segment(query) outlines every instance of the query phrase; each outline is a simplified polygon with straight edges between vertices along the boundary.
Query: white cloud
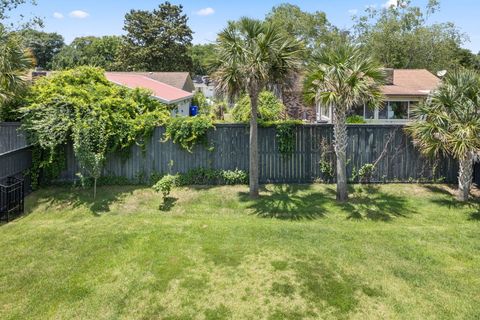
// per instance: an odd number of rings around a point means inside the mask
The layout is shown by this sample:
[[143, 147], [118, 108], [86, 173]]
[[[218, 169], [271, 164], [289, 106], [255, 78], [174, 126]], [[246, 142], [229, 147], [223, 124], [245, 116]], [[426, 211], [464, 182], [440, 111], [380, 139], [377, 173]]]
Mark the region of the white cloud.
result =
[[397, 0], [389, 0], [382, 6], [385, 8], [397, 7], [398, 6], [403, 7], [407, 5], [406, 2]]
[[348, 13], [351, 15], [355, 15], [359, 12], [358, 11], [357, 9], [351, 9], [347, 11], [349, 12]]
[[71, 17], [74, 18], [82, 19], [86, 18], [90, 16], [90, 14], [84, 11], [80, 10], [75, 10], [69, 13], [70, 18]]
[[54, 18], [59, 19], [63, 19], [64, 17], [64, 15], [62, 13], [58, 12], [54, 12], [53, 15]]
[[201, 9], [195, 13], [198, 15], [201, 16], [206, 16], [211, 15], [215, 13], [215, 10], [213, 8], [209, 7]]

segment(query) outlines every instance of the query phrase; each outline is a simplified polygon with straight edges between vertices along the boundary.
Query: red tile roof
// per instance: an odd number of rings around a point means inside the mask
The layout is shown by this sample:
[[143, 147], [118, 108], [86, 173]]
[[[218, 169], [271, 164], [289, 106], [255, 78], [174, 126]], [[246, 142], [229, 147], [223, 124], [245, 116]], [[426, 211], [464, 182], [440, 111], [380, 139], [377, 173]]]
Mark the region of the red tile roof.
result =
[[173, 103], [192, 98], [193, 94], [189, 92], [179, 89], [169, 85], [138, 74], [114, 73], [108, 72], [105, 74], [108, 80], [119, 85], [125, 86], [131, 88], [141, 88], [146, 89], [151, 91], [153, 96], [157, 98], [163, 102], [168, 104]]
[[427, 96], [430, 92], [438, 87], [441, 81], [441, 80], [427, 70], [423, 69], [394, 69], [393, 85], [386, 85], [382, 87], [382, 91], [385, 95], [389, 96]]

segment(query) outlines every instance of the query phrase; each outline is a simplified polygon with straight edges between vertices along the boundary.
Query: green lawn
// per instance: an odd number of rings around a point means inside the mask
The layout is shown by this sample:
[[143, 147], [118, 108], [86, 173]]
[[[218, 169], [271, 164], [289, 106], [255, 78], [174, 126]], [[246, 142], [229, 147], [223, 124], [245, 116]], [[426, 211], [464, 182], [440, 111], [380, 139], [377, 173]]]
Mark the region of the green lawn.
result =
[[392, 185], [365, 187], [355, 186], [351, 204], [341, 206], [334, 202], [334, 186], [314, 185], [267, 186], [259, 200], [249, 201], [246, 187], [187, 188], [175, 191], [163, 211], [159, 210], [160, 197], [149, 189], [130, 187], [100, 187], [97, 203], [92, 201], [90, 190], [55, 188], [40, 190], [27, 198], [27, 215], [0, 227], [0, 319], [291, 319], [480, 319], [480, 211], [477, 203], [462, 205], [456, 202], [446, 186]]

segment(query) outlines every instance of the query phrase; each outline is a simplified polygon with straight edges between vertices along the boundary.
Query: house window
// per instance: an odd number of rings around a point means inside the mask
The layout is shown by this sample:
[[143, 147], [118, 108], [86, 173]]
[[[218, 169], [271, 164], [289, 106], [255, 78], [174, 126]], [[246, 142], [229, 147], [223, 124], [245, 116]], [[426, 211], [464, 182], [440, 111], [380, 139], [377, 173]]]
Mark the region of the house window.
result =
[[365, 114], [364, 118], [367, 120], [373, 120], [375, 117], [375, 112], [374, 108], [373, 108], [369, 106], [365, 106]]
[[382, 108], [378, 110], [378, 119], [385, 120], [405, 120], [409, 119], [410, 111], [410, 106], [416, 105], [416, 102], [402, 101], [388, 101], [384, 103]]
[[350, 116], [354, 116], [353, 115], [364, 117], [364, 105], [357, 105], [353, 107], [352, 108], [350, 112]]
[[409, 111], [409, 102], [407, 101], [391, 101], [389, 102], [388, 111], [388, 119], [408, 119]]

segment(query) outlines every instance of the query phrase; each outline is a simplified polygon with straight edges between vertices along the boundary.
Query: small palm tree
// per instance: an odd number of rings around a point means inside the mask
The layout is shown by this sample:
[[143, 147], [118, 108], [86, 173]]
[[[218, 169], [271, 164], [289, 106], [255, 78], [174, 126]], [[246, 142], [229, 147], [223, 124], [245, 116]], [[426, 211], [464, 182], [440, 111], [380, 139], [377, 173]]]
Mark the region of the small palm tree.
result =
[[458, 199], [463, 202], [468, 200], [472, 179], [474, 158], [480, 151], [480, 74], [474, 71], [460, 70], [449, 73], [441, 85], [429, 98], [425, 103], [419, 106], [415, 112], [416, 121], [406, 129], [412, 136], [417, 147], [425, 154], [431, 156], [447, 155], [459, 160], [459, 171], [458, 178], [459, 190]]
[[245, 92], [249, 95], [251, 106], [250, 129], [250, 159], [249, 163], [250, 181], [250, 197], [257, 197], [259, 186], [257, 117], [258, 111], [258, 97], [260, 92], [268, 86], [278, 84], [291, 75], [291, 71], [299, 70], [302, 47], [299, 42], [285, 36], [283, 32], [277, 28], [273, 24], [247, 18], [243, 18], [236, 22], [230, 22], [226, 28], [219, 33], [217, 43], [217, 62], [215, 63], [216, 71], [214, 75], [219, 91], [227, 95], [230, 101]]
[[346, 122], [347, 113], [353, 105], [367, 104], [371, 107], [380, 106], [383, 98], [380, 88], [385, 76], [383, 69], [378, 63], [369, 57], [365, 56], [359, 48], [348, 44], [342, 44], [326, 50], [317, 58], [317, 63], [308, 75], [304, 85], [304, 89], [307, 100], [332, 108], [333, 112], [334, 136], [334, 143], [337, 165], [337, 200], [344, 203], [348, 198], [346, 168], [346, 151], [348, 140]]
[[18, 36], [5, 30], [5, 29], [0, 23], [0, 106], [16, 96], [24, 90], [26, 86], [26, 74], [33, 64], [32, 56], [24, 49]]

